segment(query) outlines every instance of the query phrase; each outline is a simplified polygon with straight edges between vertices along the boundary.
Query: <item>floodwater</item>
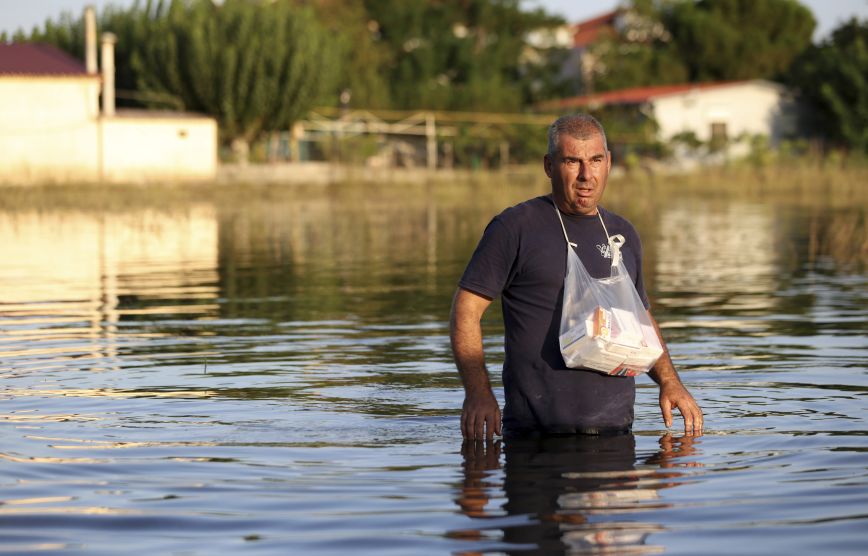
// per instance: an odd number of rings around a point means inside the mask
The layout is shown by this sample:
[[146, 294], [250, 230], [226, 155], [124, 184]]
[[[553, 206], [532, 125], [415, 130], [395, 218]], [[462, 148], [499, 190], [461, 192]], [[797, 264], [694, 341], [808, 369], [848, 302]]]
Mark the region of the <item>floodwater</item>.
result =
[[[864, 554], [868, 541], [868, 273], [857, 247], [865, 238], [866, 207], [857, 203], [831, 208], [808, 203], [652, 195], [635, 189], [605, 204], [633, 220], [643, 237], [649, 293], [683, 379], [705, 410], [706, 435], [692, 438], [663, 428], [652, 381], [639, 378], [634, 435], [610, 438], [582, 437], [463, 445], [457, 428], [463, 392], [451, 362], [446, 322], [454, 286], [486, 222], [503, 207], [546, 190], [544, 185], [442, 187], [415, 184], [402, 188], [323, 187], [276, 195], [256, 189], [229, 202], [217, 199], [94, 210], [86, 206], [6, 207], [0, 218], [0, 552], [51, 554], [646, 554]], [[495, 303], [484, 321], [485, 342], [498, 396], [502, 328]]]

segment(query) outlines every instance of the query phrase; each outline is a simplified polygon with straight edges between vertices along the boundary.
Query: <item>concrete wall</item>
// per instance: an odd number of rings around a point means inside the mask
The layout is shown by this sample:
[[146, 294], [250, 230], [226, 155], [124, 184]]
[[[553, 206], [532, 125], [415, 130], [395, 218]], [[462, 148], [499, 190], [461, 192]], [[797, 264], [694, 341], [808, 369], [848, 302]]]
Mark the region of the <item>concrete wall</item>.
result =
[[790, 100], [784, 88], [773, 83], [761, 81], [751, 81], [661, 97], [653, 100], [654, 114], [660, 126], [660, 139], [667, 140], [680, 132], [691, 131], [702, 141], [708, 141], [711, 137], [712, 123], [725, 123], [728, 139], [734, 139], [744, 133], [752, 135], [759, 134], [768, 136], [774, 144], [787, 136], [796, 132], [796, 107]]
[[217, 125], [212, 118], [145, 111], [118, 112], [114, 117], [100, 117], [98, 104], [100, 84], [99, 77], [81, 76], [57, 77], [1, 76], [0, 81], [0, 184], [24, 185], [38, 183], [93, 182], [104, 181], [112, 183], [203, 180], [215, 179], [217, 171]]
[[103, 180], [111, 182], [127, 182], [209, 180], [215, 178], [217, 173], [217, 128], [215, 120], [210, 118], [178, 115], [155, 115], [147, 111], [119, 112], [116, 117], [101, 118], [103, 153]]
[[97, 145], [98, 96], [100, 83], [98, 77], [47, 77], [3, 76], [0, 80], [0, 183], [22, 184], [36, 182], [94, 181], [98, 176], [99, 159]]

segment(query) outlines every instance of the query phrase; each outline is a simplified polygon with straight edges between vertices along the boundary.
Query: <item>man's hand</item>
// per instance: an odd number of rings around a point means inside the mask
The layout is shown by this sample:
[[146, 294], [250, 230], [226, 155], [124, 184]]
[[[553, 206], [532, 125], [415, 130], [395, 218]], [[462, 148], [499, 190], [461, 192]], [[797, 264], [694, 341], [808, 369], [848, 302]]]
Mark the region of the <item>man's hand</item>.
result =
[[461, 427], [463, 437], [470, 440], [486, 438], [491, 439], [494, 434], [501, 435], [501, 416], [498, 404], [491, 388], [484, 358], [481, 325], [481, 317], [492, 300], [478, 294], [459, 288], [455, 295], [450, 320], [450, 339], [456, 364], [465, 389], [465, 399], [462, 412]]
[[461, 427], [463, 438], [472, 440], [485, 438], [491, 440], [495, 434], [501, 436], [501, 413], [497, 402], [492, 393], [489, 391], [478, 395], [473, 396], [467, 395], [464, 402], [461, 420]]
[[690, 435], [702, 435], [703, 425], [703, 414], [697, 403], [680, 381], [676, 379], [667, 381], [660, 386], [659, 402], [664, 422], [667, 428], [671, 428], [673, 420], [672, 411], [676, 407], [684, 419], [684, 433]]
[[684, 420], [684, 433], [690, 435], [702, 436], [703, 424], [703, 415], [701, 409], [692, 396], [683, 385], [673, 364], [658, 324], [649, 311], [648, 315], [656, 331], [664, 352], [653, 368], [649, 371], [649, 375], [660, 387], [659, 401], [665, 426], [669, 429], [672, 425], [672, 410], [677, 408]]

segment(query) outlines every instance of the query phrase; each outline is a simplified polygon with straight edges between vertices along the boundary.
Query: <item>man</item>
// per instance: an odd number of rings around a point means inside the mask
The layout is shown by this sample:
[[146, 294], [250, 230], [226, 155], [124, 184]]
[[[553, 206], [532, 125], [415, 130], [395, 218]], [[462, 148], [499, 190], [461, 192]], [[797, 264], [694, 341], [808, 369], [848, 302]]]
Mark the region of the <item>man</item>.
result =
[[[504, 211], [490, 222], [461, 280], [453, 301], [450, 325], [452, 348], [465, 391], [461, 425], [464, 438], [490, 438], [495, 434], [604, 434], [628, 433], [632, 427], [635, 384], [633, 377], [609, 376], [591, 370], [566, 368], [560, 353], [558, 339], [565, 272], [567, 244], [555, 208], [560, 211], [566, 231], [583, 265], [594, 278], [609, 277], [612, 255], [601, 218], [609, 235], [620, 234], [626, 239], [620, 254], [647, 310], [649, 305], [642, 277], [642, 251], [638, 235], [630, 222], [598, 205], [606, 187], [611, 161], [602, 124], [589, 115], [562, 116], [550, 126], [544, 168], [552, 184], [551, 195], [537, 197]], [[672, 408], [677, 408], [682, 415], [686, 434], [702, 434], [702, 411], [680, 381], [661, 336], [664, 353], [648, 375], [660, 386], [659, 402], [666, 427], [672, 426]], [[482, 345], [481, 317], [493, 299], [501, 295], [505, 330], [505, 358], [503, 372], [505, 404], [501, 429], [501, 413], [489, 381]], [[651, 320], [659, 336], [660, 330], [652, 316]]]

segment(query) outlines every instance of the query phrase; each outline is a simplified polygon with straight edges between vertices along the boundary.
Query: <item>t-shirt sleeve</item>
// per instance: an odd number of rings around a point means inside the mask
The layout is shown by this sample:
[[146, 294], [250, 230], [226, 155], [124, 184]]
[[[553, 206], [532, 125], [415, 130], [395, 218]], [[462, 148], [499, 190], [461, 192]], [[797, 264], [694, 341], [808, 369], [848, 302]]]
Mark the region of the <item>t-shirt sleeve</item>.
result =
[[459, 282], [460, 287], [492, 299], [496, 298], [503, 290], [507, 284], [517, 256], [517, 241], [499, 217], [495, 217], [487, 226]]

